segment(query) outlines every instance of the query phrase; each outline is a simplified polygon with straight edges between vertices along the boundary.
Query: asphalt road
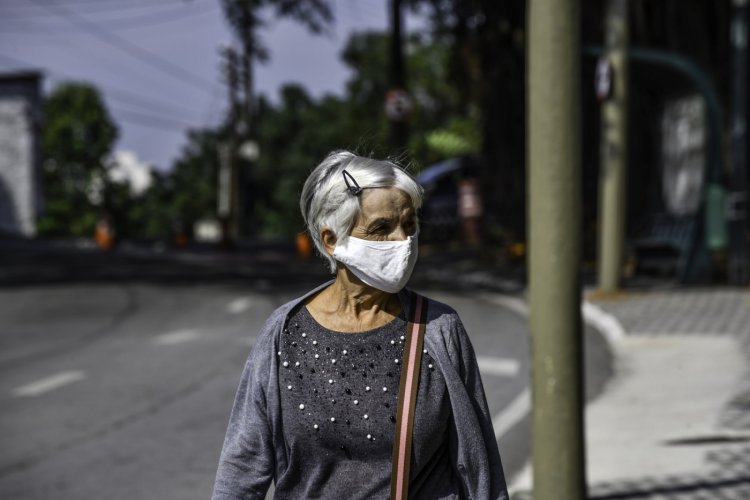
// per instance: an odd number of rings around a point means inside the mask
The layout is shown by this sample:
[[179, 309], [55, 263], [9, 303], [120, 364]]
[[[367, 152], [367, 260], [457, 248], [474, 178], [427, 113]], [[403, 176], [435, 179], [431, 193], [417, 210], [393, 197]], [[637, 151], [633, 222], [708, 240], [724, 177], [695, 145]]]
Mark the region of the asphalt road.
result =
[[[247, 353], [262, 322], [275, 307], [305, 290], [276, 291], [238, 283], [170, 284], [128, 283], [41, 284], [0, 290], [0, 498], [17, 499], [208, 499], [232, 400]], [[524, 316], [496, 303], [498, 297], [455, 291], [420, 290], [457, 308], [477, 350], [491, 412], [505, 430], [499, 441], [507, 475], [518, 471], [529, 455], [529, 424], [524, 408], [524, 392], [528, 386], [528, 331]], [[597, 335], [587, 334], [588, 391], [591, 396], [600, 390], [609, 370], [609, 359], [605, 344]]]

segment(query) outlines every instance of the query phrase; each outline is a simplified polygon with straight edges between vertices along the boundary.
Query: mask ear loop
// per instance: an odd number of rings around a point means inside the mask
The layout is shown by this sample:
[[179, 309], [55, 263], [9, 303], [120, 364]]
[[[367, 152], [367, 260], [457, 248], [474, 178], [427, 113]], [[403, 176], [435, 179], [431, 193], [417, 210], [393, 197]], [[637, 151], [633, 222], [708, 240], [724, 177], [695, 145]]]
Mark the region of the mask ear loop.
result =
[[354, 178], [350, 173], [343, 169], [342, 174], [346, 185], [348, 190], [352, 195], [357, 196], [364, 190], [360, 187]]

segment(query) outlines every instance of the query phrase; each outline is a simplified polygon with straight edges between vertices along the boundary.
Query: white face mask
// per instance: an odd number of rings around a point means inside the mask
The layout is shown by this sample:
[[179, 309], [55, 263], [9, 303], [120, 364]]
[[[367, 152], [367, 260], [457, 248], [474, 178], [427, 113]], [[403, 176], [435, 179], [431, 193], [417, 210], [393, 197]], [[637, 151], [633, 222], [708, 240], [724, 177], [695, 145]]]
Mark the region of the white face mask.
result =
[[395, 293], [401, 290], [407, 283], [412, 273], [418, 256], [417, 241], [417, 236], [415, 235], [399, 241], [375, 241], [365, 240], [349, 236], [341, 243], [337, 243], [333, 253], [334, 258], [345, 265], [355, 276], [368, 285], [388, 293]]

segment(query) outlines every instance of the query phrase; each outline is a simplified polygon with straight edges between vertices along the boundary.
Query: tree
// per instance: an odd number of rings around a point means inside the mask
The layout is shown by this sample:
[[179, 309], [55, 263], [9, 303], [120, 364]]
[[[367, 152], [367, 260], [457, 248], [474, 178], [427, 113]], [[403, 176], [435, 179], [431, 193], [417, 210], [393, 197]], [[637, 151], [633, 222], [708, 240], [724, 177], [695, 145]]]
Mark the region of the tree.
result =
[[281, 102], [276, 107], [261, 97], [257, 110], [258, 140], [262, 144], [263, 152], [255, 166], [256, 195], [253, 206], [260, 235], [266, 237], [291, 236], [303, 229], [298, 202], [303, 182], [314, 165], [333, 149], [344, 147], [349, 144], [345, 102], [338, 98], [329, 96], [316, 103], [299, 85], [287, 85], [281, 89]]
[[518, 237], [523, 237], [525, 230], [524, 219], [517, 214], [525, 212], [525, 153], [524, 140], [525, 118], [524, 64], [525, 2], [515, 1], [499, 2], [492, 0], [406, 0], [415, 9], [428, 7], [430, 14], [431, 36], [445, 43], [450, 50], [447, 79], [450, 85], [454, 86], [460, 99], [461, 117], [478, 119], [481, 132], [481, 172], [486, 208], [485, 213], [489, 224], [497, 223], [509, 229]]
[[168, 241], [173, 238], [176, 218], [171, 204], [172, 198], [171, 175], [153, 171], [152, 180], [148, 189], [139, 195], [130, 194], [125, 200], [125, 227], [120, 231], [133, 238], [155, 241], [153, 240]]
[[46, 99], [44, 105], [44, 127], [42, 135], [42, 152], [44, 160], [43, 178], [46, 209], [38, 224], [40, 234], [67, 236], [90, 236], [93, 232], [102, 200], [101, 191], [105, 178], [105, 162], [118, 135], [118, 130], [97, 89], [90, 84], [69, 82], [59, 85]]
[[188, 142], [182, 151], [180, 157], [176, 160], [168, 177], [160, 188], [166, 190], [169, 203], [168, 213], [172, 224], [181, 223], [190, 231], [194, 223], [201, 219], [214, 217], [216, 212], [218, 187], [218, 145], [221, 131], [207, 130], [191, 130], [188, 134]]
[[[290, 236], [303, 229], [298, 204], [302, 184], [313, 167], [331, 150], [343, 148], [380, 157], [389, 155], [388, 142], [389, 126], [383, 111], [384, 96], [389, 87], [388, 74], [388, 37], [386, 33], [366, 32], [353, 34], [342, 53], [342, 58], [353, 72], [346, 85], [346, 93], [343, 97], [328, 96], [316, 101], [299, 85], [288, 85], [282, 88], [280, 102], [276, 106], [264, 98], [259, 99], [256, 109], [257, 137], [263, 152], [255, 166], [254, 177], [256, 195], [253, 206], [261, 237]], [[459, 99], [453, 88], [444, 82], [447, 47], [416, 36], [407, 38], [407, 64], [410, 74], [416, 74], [411, 87], [417, 104], [410, 126], [413, 132], [408, 161], [420, 165], [442, 159], [441, 154], [430, 142], [431, 133], [448, 131], [476, 145], [471, 132], [478, 124], [457, 118], [457, 103]]]
[[241, 163], [236, 150], [240, 143], [256, 138], [254, 82], [253, 65], [255, 61], [265, 61], [269, 54], [258, 35], [258, 29], [266, 24], [263, 15], [272, 9], [277, 17], [288, 17], [300, 22], [316, 34], [322, 31], [333, 21], [332, 11], [328, 0], [222, 0], [224, 12], [240, 50], [230, 47], [225, 50], [226, 60], [226, 70], [230, 93], [230, 105], [226, 123], [230, 171], [230, 207], [226, 226], [228, 240], [235, 238], [245, 229], [246, 234], [255, 234], [257, 214], [248, 213], [248, 207], [254, 205], [254, 200], [247, 200], [255, 195], [252, 160]]

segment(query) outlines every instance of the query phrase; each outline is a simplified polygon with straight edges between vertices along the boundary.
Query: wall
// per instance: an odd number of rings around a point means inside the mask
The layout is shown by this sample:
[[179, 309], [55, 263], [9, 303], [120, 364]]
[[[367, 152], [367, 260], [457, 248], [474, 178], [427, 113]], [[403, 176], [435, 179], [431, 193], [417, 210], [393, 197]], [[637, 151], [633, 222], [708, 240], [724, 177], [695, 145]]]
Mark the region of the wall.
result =
[[43, 206], [41, 184], [41, 159], [39, 146], [41, 109], [40, 90], [41, 74], [30, 72], [13, 74], [0, 74], [0, 235], [31, 237], [36, 234], [36, 219]]

